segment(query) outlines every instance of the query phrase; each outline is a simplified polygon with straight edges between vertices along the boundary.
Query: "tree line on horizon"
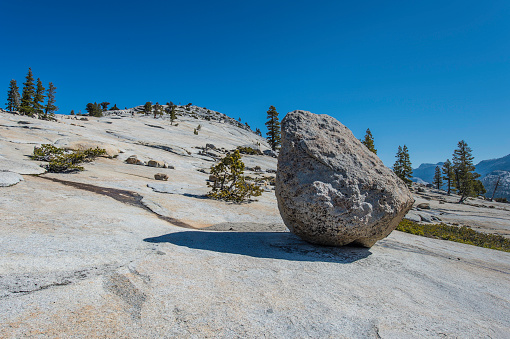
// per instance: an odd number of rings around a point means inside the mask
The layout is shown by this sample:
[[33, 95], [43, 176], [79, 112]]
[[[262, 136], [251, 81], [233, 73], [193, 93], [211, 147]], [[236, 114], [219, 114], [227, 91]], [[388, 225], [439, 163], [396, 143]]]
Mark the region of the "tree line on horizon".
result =
[[[13, 112], [18, 112], [24, 115], [35, 117], [46, 120], [54, 119], [54, 115], [58, 108], [55, 104], [56, 100], [55, 98], [56, 88], [50, 81], [47, 89], [45, 89], [39, 77], [35, 85], [31, 68], [29, 68], [23, 84], [22, 94], [20, 95], [16, 80], [12, 79], [10, 82], [7, 97], [6, 110]], [[44, 103], [44, 98], [47, 98], [46, 103]]]
[[[453, 151], [452, 162], [448, 158], [441, 168], [437, 165], [435, 172], [433, 183], [434, 187], [439, 190], [443, 187], [443, 179], [446, 186], [446, 190], [447, 194], [457, 193], [460, 197], [459, 203], [464, 202], [467, 197], [474, 197], [486, 194], [486, 190], [482, 182], [477, 179], [481, 176], [475, 172], [475, 167], [473, 163], [472, 149], [467, 144], [464, 140], [458, 141], [457, 148]], [[411, 178], [413, 172], [408, 149], [405, 144], [402, 148], [399, 144], [396, 156], [396, 160], [392, 168], [396, 175], [406, 183], [410, 187], [412, 182]], [[361, 142], [371, 151], [377, 154], [374, 144], [374, 140], [370, 129], [367, 129], [365, 137]]]

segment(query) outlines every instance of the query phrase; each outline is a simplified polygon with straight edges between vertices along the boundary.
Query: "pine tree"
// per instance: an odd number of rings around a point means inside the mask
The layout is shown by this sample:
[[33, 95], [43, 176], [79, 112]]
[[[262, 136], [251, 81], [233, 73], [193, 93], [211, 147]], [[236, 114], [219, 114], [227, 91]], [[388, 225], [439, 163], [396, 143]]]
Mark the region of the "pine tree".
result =
[[75, 114], [74, 110], [71, 110], [70, 115], [75, 115]]
[[115, 103], [114, 105], [111, 109], [110, 107], [110, 111], [120, 110]]
[[434, 179], [433, 180], [433, 184], [435, 185], [436, 189], [440, 190], [443, 183], [441, 174], [441, 170], [439, 166], [436, 166], [435, 171]]
[[453, 167], [449, 159], [447, 159], [442, 168], [443, 178], [446, 182], [447, 186], [447, 194], [450, 195], [453, 188], [454, 176], [454, 174]]
[[453, 152], [453, 165], [456, 176], [456, 189], [461, 197], [458, 203], [462, 203], [468, 196], [475, 196], [475, 181], [480, 175], [475, 172], [475, 167], [472, 162], [474, 158], [471, 153], [472, 151], [465, 141], [461, 140], [458, 144], [458, 148]]
[[88, 103], [86, 106], [86, 110], [90, 116], [98, 117], [102, 117], [103, 115], [101, 105], [96, 102], [92, 103]]
[[366, 134], [365, 136], [363, 141], [362, 139], [362, 142], [369, 150], [375, 154], [377, 154], [377, 150], [375, 148], [374, 144], [374, 140], [371, 132], [370, 129], [368, 129], [366, 130]]
[[108, 110], [108, 106], [111, 104], [108, 102], [101, 102], [100, 104], [102, 108], [103, 111], [107, 111]]
[[52, 84], [54, 83], [50, 82], [48, 87], [47, 94], [47, 103], [45, 107], [45, 111], [44, 112], [45, 118], [47, 118], [48, 114], [53, 118], [54, 114], [58, 109], [58, 108], [55, 104], [55, 96], [56, 90], [57, 88]]
[[175, 106], [171, 100], [168, 104], [167, 102], [167, 112], [170, 116], [170, 121], [172, 126], [173, 124], [173, 123], [176, 119], [176, 111], [175, 113], [176, 104]]
[[20, 99], [19, 88], [18, 88], [16, 80], [10, 80], [10, 84], [8, 92], [8, 96], [6, 105], [6, 109], [9, 111], [18, 111], [20, 106]]
[[259, 128], [256, 128], [256, 129], [255, 133], [260, 136], [262, 136], [262, 134]]
[[20, 113], [27, 115], [33, 115], [34, 111], [33, 104], [33, 98], [35, 94], [34, 80], [31, 68], [29, 68], [27, 75], [23, 84], [24, 86], [22, 92], [21, 102], [20, 107]]
[[33, 100], [33, 106], [34, 112], [38, 114], [41, 118], [43, 111], [44, 106], [43, 106], [45, 95], [44, 96], [45, 89], [42, 84], [42, 83], [39, 77], [37, 80], [37, 85], [35, 94]]
[[157, 116], [162, 116], [163, 114], [162, 105], [159, 104], [159, 102], [156, 102], [155, 106], [154, 104], [154, 118], [157, 118]]
[[474, 185], [474, 191], [477, 197], [478, 196], [482, 196], [486, 194], [487, 192], [483, 184], [480, 180], [475, 180]]
[[281, 144], [281, 140], [280, 123], [278, 118], [278, 114], [274, 106], [270, 106], [267, 112], [267, 117], [268, 121], [264, 124], [268, 127], [267, 138], [272, 150], [275, 151], [278, 149]]
[[412, 182], [411, 178], [412, 176], [412, 169], [409, 155], [407, 146], [405, 144], [404, 147], [399, 146], [396, 157], [397, 159], [393, 166], [393, 170], [397, 176], [401, 179], [410, 187]]
[[148, 115], [152, 112], [152, 103], [150, 102], [146, 102], [144, 106], [144, 112], [147, 116]]

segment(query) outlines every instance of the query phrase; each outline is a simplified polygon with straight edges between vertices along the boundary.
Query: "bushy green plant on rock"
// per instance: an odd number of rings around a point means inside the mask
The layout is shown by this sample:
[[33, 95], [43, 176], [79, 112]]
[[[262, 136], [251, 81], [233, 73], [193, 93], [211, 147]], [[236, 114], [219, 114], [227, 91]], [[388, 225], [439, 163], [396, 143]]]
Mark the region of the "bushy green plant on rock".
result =
[[218, 164], [211, 167], [211, 175], [216, 179], [212, 183], [208, 183], [208, 186], [212, 188], [208, 195], [210, 198], [240, 203], [247, 200], [253, 196], [260, 196], [262, 192], [260, 188], [256, 184], [247, 183], [243, 174], [245, 166], [241, 158], [239, 150], [235, 150], [234, 152], [226, 155]]
[[84, 168], [78, 165], [84, 162], [92, 162], [97, 157], [107, 154], [105, 150], [96, 147], [78, 151], [74, 150], [67, 150], [48, 144], [44, 144], [39, 147], [34, 147], [33, 155], [30, 157], [34, 160], [45, 161], [49, 163], [44, 166], [48, 172], [57, 173], [62, 173], [85, 170]]

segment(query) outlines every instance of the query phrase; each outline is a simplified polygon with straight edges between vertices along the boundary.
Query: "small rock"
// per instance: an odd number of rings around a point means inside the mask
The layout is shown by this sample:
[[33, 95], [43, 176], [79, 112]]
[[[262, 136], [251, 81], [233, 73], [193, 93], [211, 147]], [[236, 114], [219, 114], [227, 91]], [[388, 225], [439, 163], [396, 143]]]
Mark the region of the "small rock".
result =
[[126, 163], [131, 164], [139, 164], [137, 163], [141, 160], [139, 160], [136, 155], [133, 155], [129, 157], [125, 160]]
[[209, 181], [213, 182], [217, 181], [217, 177], [214, 175], [210, 175], [209, 177]]
[[150, 167], [165, 168], [166, 166], [166, 165], [163, 161], [159, 161], [153, 160], [152, 159], [148, 161], [147, 165]]
[[206, 149], [208, 149], [215, 150], [216, 148], [217, 147], [213, 144], [207, 143], [206, 145]]
[[430, 204], [428, 203], [421, 203], [416, 206], [416, 207], [420, 209], [430, 209]]
[[168, 175], [164, 173], [156, 173], [154, 176], [155, 180], [166, 180], [164, 181], [168, 180]]
[[264, 150], [262, 153], [267, 156], [270, 156], [276, 158], [278, 156], [276, 152], [272, 150]]

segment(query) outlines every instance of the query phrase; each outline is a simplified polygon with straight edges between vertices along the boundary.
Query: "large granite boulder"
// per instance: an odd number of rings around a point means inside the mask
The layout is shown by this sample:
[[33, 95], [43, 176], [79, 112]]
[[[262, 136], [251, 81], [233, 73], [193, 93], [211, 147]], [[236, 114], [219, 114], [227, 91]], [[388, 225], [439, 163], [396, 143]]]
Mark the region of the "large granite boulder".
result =
[[351, 131], [334, 118], [326, 115], [319, 115], [304, 111], [294, 111], [287, 114], [282, 123], [282, 145], [278, 159], [278, 168], [276, 180], [276, 195], [281, 216], [289, 230], [309, 242], [322, 245], [339, 246], [350, 244], [372, 247], [375, 242], [388, 236], [411, 208], [414, 201], [410, 192], [406, 185], [353, 135]]

